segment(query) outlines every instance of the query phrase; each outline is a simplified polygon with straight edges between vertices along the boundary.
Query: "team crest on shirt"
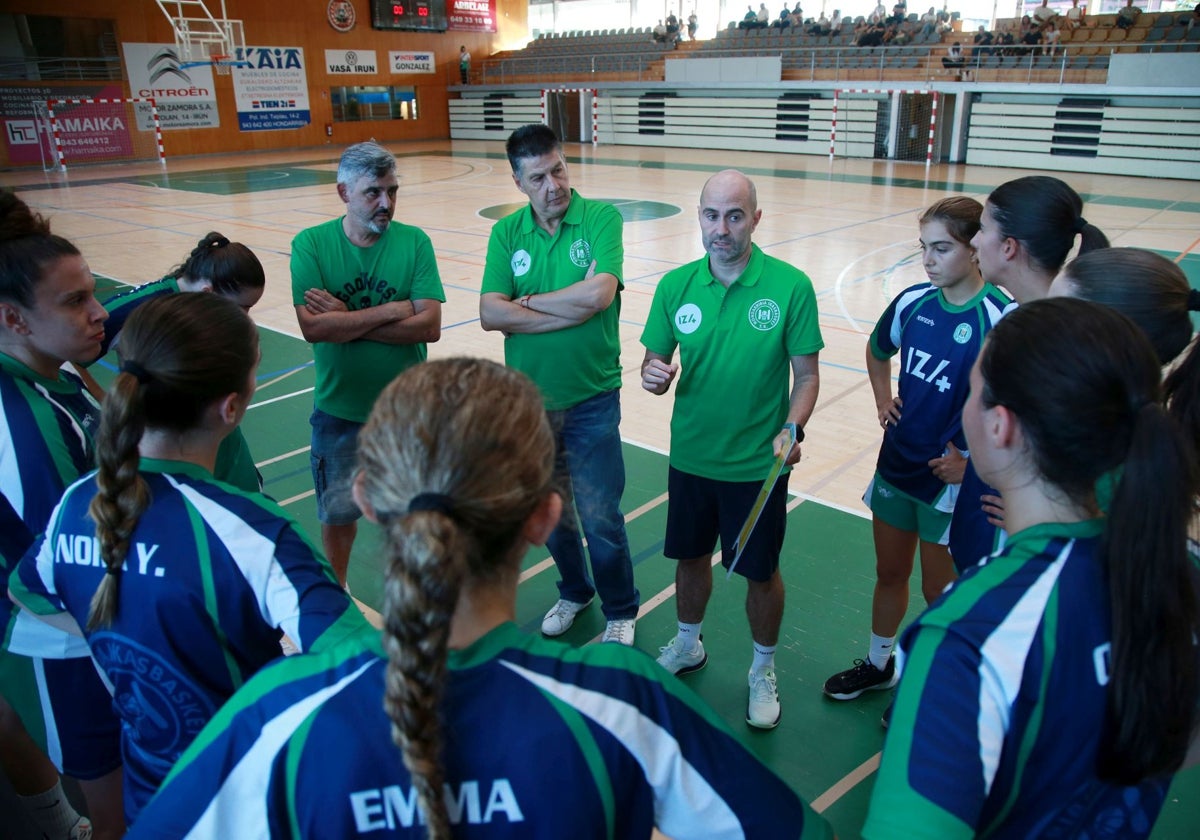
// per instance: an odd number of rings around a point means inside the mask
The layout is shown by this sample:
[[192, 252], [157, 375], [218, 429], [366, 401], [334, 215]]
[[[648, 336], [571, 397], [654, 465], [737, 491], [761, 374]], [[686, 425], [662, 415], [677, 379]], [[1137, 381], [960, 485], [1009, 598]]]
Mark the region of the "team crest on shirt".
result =
[[133, 738], [143, 750], [161, 755], [178, 754], [191, 742], [216, 711], [214, 705], [203, 695], [171, 664], [154, 651], [128, 639], [108, 633], [97, 633], [90, 640], [91, 651], [112, 684], [116, 684], [114, 702], [126, 726], [134, 730]]
[[702, 314], [700, 309], [696, 304], [688, 303], [681, 306], [677, 311], [674, 317], [675, 326], [678, 331], [683, 334], [690, 334], [696, 331], [702, 323]]
[[519, 277], [524, 275], [531, 269], [531, 256], [528, 251], [521, 249], [513, 254], [511, 260], [511, 268], [514, 276]]
[[956, 343], [965, 344], [970, 341], [973, 334], [972, 327], [966, 323], [960, 323], [955, 329], [953, 333], [953, 338]]
[[781, 309], [775, 301], [768, 299], [760, 299], [751, 305], [748, 314], [750, 324], [755, 330], [766, 332], [771, 330], [778, 325], [781, 315]]
[[584, 240], [580, 239], [572, 243], [570, 247], [569, 254], [572, 261], [576, 266], [585, 268], [591, 265], [591, 252], [590, 243]]

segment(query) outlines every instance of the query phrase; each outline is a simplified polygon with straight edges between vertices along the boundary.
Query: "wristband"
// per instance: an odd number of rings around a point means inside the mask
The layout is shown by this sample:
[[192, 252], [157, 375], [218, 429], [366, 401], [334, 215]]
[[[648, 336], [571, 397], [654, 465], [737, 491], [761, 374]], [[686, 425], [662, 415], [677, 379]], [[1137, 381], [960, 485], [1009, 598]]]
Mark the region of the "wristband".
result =
[[790, 422], [783, 424], [782, 429], [794, 431], [795, 441], [797, 444], [802, 442], [805, 438], [804, 429], [797, 424], [792, 422]]

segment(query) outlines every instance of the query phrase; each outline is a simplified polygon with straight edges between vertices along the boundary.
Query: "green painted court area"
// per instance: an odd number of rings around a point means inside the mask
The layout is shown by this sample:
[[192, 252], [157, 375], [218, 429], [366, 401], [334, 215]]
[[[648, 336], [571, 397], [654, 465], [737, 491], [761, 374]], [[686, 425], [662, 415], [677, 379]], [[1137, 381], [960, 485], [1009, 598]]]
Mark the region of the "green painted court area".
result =
[[[865, 653], [875, 569], [869, 520], [816, 502], [794, 500], [782, 564], [788, 603], [776, 662], [784, 719], [772, 733], [754, 730], [744, 724], [750, 642], [743, 606], [745, 588], [740, 578], [727, 581], [719, 570], [704, 628], [709, 667], [685, 678], [746, 742], [803, 796], [820, 807], [843, 840], [859, 836], [875, 777], [873, 772], [853, 772], [878, 754], [885, 736], [879, 720], [890, 696], [884, 691], [845, 704], [825, 699], [820, 690], [825, 678]], [[309, 463], [309, 425], [314, 379], [311, 349], [298, 338], [260, 329], [262, 357], [258, 375], [258, 392], [242, 426], [264, 477], [266, 492], [285, 506], [314, 537], [319, 536]], [[643, 613], [637, 627], [637, 647], [653, 657], [674, 633], [673, 564], [661, 555], [666, 512], [665, 494], [667, 465], [665, 456], [627, 443], [624, 449], [628, 479], [623, 503]], [[544, 550], [534, 550], [525, 558], [517, 605], [517, 623], [530, 632], [538, 632], [543, 613], [557, 599], [556, 574]], [[379, 611], [386, 563], [378, 529], [363, 521], [350, 565], [350, 585], [356, 599]], [[1153, 836], [1159, 840], [1195, 838], [1200, 826], [1200, 771], [1194, 768], [1178, 777]], [[563, 639], [579, 646], [597, 638], [605, 626], [597, 603], [592, 605]], [[111, 379], [117, 361], [109, 356], [92, 368], [102, 384]], [[920, 610], [919, 586], [914, 582], [911, 618]], [[104, 298], [115, 290], [113, 282], [98, 277]]]

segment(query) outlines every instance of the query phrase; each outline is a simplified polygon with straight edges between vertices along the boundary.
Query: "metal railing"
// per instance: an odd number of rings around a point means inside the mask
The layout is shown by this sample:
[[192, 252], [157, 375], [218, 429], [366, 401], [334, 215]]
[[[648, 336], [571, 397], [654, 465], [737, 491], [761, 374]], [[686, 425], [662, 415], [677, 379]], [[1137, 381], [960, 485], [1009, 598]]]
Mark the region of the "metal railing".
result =
[[91, 58], [75, 58], [61, 57], [33, 58], [13, 56], [0, 56], [0, 80], [11, 81], [109, 80], [120, 80], [124, 78], [121, 62], [118, 57]]

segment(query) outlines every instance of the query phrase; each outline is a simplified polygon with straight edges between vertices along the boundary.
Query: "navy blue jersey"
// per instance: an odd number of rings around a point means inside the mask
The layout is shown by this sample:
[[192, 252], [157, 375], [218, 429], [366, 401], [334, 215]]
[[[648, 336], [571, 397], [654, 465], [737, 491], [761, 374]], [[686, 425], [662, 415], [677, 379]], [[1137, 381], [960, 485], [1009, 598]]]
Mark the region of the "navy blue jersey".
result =
[[[202, 467], [182, 462], [142, 459], [139, 470], [149, 487], [151, 505], [138, 520], [120, 578], [119, 605], [111, 626], [85, 632], [90, 650], [109, 683], [122, 721], [122, 751], [125, 762], [126, 815], [131, 819], [157, 787], [180, 754], [225, 700], [266, 663], [280, 656], [280, 629], [303, 650], [368, 628], [364, 619], [338, 584], [321, 553], [286, 513], [261, 495], [244, 493], [214, 480]], [[24, 557], [10, 583], [20, 602], [36, 614], [68, 613], [81, 628], [86, 627], [91, 600], [105, 573], [88, 505], [98, 490], [94, 474], [69, 487], [38, 547]]]
[[[655, 824], [671, 838], [815, 838], [832, 836], [827, 824], [734, 737], [702, 700], [643, 653], [615, 645], [593, 645], [578, 649], [523, 634], [511, 623], [496, 628], [464, 650], [451, 652], [443, 705], [445, 790], [456, 838], [646, 838]], [[386, 663], [375, 641], [354, 640], [314, 656], [295, 657], [268, 668], [234, 697], [193, 744], [132, 830], [131, 837], [426, 837], [410, 776], [390, 735], [391, 724], [382, 707]]]
[[977, 473], [972, 462], [968, 460], [961, 485], [959, 496], [952, 515], [949, 539], [949, 548], [956, 568], [961, 574], [1000, 547], [1004, 541], [1004, 532], [989, 522], [987, 516], [982, 509], [980, 499], [984, 495], [1000, 496], [999, 491], [987, 485]]
[[1111, 619], [1106, 579], [1098, 555], [1103, 519], [1068, 524], [1046, 523], [1011, 535], [1003, 551], [970, 570], [908, 629], [902, 637], [903, 671], [864, 834], [867, 838], [916, 837], [943, 838], [983, 836], [1002, 838], [1053, 837], [1147, 837], [1162, 806], [1171, 778], [1165, 777], [1129, 787], [1098, 779], [1097, 762], [1105, 720], [1111, 651]]
[[141, 305], [156, 298], [180, 292], [177, 279], [169, 276], [137, 287], [115, 296], [105, 302], [105, 308], [109, 316], [104, 325], [105, 336], [102, 346], [100, 357], [108, 353], [114, 341], [122, 330], [127, 319]]
[[900, 421], [886, 428], [878, 459], [878, 471], [888, 483], [921, 502], [935, 504], [946, 490], [946, 485], [933, 474], [927, 462], [943, 455], [949, 442], [961, 450], [967, 449], [961, 422], [962, 409], [969, 392], [969, 373], [987, 332], [996, 324], [1010, 301], [1000, 290], [988, 283], [965, 305], [951, 305], [937, 287], [925, 282], [906, 289], [889, 304], [870, 336], [870, 350], [876, 359], [889, 359], [899, 353], [898, 395], [902, 401]]

